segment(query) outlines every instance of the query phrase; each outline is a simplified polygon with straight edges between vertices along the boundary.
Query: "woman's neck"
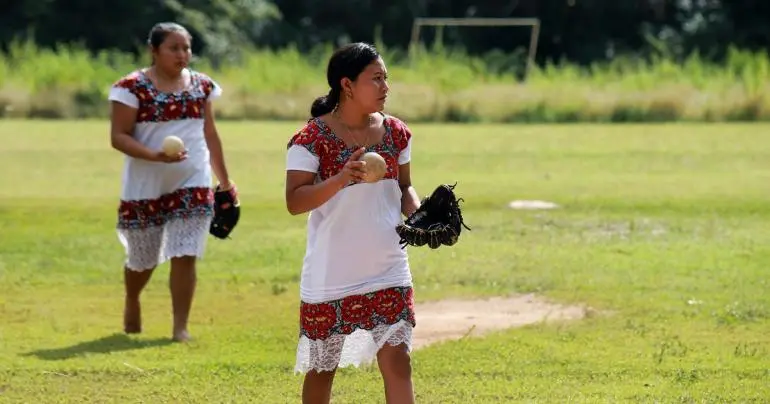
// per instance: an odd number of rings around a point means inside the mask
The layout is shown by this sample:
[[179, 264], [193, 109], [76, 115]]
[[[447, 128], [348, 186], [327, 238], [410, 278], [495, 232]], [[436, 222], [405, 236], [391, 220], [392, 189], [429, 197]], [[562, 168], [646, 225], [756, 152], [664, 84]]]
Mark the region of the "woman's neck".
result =
[[178, 81], [183, 75], [184, 70], [170, 74], [164, 71], [156, 66], [152, 66], [152, 70], [156, 78], [157, 78], [165, 82], [171, 82]]
[[370, 126], [372, 119], [371, 115], [367, 113], [363, 113], [349, 106], [340, 105], [338, 109], [335, 111], [336, 117], [342, 121], [345, 125], [354, 130], [366, 128]]

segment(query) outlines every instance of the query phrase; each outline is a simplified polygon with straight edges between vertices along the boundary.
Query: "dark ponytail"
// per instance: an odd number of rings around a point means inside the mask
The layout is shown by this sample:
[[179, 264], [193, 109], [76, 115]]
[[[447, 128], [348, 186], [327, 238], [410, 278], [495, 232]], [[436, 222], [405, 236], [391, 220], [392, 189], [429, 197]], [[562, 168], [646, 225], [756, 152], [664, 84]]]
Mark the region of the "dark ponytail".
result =
[[316, 98], [312, 104], [310, 112], [313, 118], [324, 115], [333, 111], [336, 107], [339, 102], [340, 94], [340, 90], [331, 89], [328, 94]]
[[375, 47], [369, 44], [359, 42], [346, 45], [336, 50], [329, 60], [327, 71], [327, 79], [330, 89], [328, 94], [317, 98], [313, 101], [310, 111], [313, 118], [332, 112], [339, 105], [342, 90], [341, 85], [341, 79], [347, 78], [354, 82], [361, 72], [371, 63], [381, 57]]

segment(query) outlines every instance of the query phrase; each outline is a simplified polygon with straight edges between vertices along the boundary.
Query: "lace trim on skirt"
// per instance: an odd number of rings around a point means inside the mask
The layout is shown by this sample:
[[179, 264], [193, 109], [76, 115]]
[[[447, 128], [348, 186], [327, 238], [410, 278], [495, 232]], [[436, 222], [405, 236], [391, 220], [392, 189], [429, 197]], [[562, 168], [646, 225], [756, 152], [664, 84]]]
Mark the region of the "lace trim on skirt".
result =
[[386, 343], [395, 346], [405, 343], [411, 351], [412, 330], [415, 325], [413, 290], [411, 287], [394, 287], [365, 294], [355, 295], [332, 301], [313, 304], [302, 302], [300, 310], [300, 330], [295, 371], [304, 373], [311, 370], [322, 371], [329, 371], [339, 367], [356, 366], [372, 363], [376, 358], [376, 354]]

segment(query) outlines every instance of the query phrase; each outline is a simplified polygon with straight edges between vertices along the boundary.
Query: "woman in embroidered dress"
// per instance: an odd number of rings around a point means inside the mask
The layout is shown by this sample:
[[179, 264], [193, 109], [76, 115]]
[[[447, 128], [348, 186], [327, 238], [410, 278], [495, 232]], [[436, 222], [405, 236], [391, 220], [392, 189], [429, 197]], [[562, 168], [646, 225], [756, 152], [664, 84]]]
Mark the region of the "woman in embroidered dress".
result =
[[[222, 92], [220, 86], [206, 75], [187, 68], [191, 55], [191, 36], [185, 28], [175, 23], [159, 23], [151, 29], [148, 41], [153, 60], [152, 66], [135, 71], [118, 80], [110, 89], [111, 113], [111, 146], [126, 155], [125, 160], [117, 227], [118, 235], [127, 255], [124, 268], [125, 299], [124, 318], [124, 332], [141, 333], [140, 293], [149, 280], [156, 266], [171, 259], [169, 285], [172, 300], [173, 322], [172, 339], [185, 342], [190, 338], [187, 324], [196, 283], [196, 259], [203, 255], [213, 212], [212, 167], [221, 187], [237, 193], [228, 176], [220, 140], [215, 124], [212, 103]], [[161, 150], [163, 139], [170, 135], [179, 136], [184, 142], [186, 150], [175, 156], [166, 156]]]
[[[400, 119], [382, 113], [388, 92], [386, 66], [375, 48], [368, 44], [356, 43], [339, 48], [330, 59], [327, 70], [329, 93], [315, 100], [311, 108], [312, 119], [291, 138], [287, 150], [286, 201], [289, 212], [295, 215], [309, 212], [307, 242], [301, 277], [300, 331], [295, 372], [305, 373], [302, 396], [305, 403], [329, 403], [336, 368], [373, 362], [376, 357], [383, 380], [387, 403], [410, 403], [414, 401], [410, 359], [412, 329], [415, 325], [412, 280], [406, 252], [399, 244], [395, 226], [419, 207], [419, 200], [410, 180], [411, 132]], [[383, 179], [373, 183], [365, 182], [365, 164], [357, 160], [365, 151], [376, 151], [387, 161], [387, 173]]]

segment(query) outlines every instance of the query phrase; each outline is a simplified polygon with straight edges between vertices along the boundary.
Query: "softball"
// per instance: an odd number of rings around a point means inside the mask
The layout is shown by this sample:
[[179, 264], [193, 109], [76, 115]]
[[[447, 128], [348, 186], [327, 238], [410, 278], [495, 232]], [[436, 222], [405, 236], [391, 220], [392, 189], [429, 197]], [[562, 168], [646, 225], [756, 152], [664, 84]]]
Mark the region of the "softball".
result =
[[162, 145], [162, 149], [165, 154], [169, 156], [175, 156], [184, 151], [184, 144], [181, 138], [174, 136], [167, 136], [163, 141]]
[[367, 152], [362, 156], [360, 160], [366, 163], [365, 167], [366, 173], [366, 182], [373, 183], [378, 181], [383, 178], [386, 172], [386, 162], [384, 158], [379, 154], [375, 152]]

